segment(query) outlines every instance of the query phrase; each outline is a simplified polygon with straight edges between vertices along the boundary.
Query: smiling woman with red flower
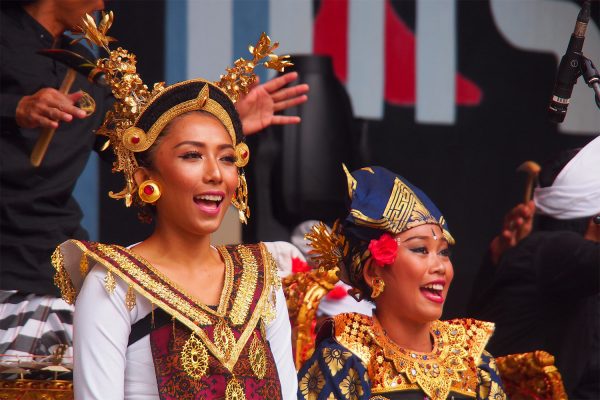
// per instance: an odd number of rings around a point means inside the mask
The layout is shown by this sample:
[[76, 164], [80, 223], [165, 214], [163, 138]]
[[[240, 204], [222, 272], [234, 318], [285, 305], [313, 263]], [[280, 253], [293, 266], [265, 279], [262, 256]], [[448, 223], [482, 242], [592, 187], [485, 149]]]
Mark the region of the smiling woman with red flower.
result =
[[[419, 189], [401, 177], [381, 167], [366, 167], [350, 174], [346, 169], [350, 209], [346, 217], [337, 221], [331, 231], [323, 224], [315, 226], [308, 237], [314, 250], [313, 258], [321, 268], [338, 270], [341, 280], [353, 287], [349, 292], [355, 299], [372, 301], [376, 306], [373, 317], [352, 313], [339, 315], [325, 322], [317, 337], [317, 349], [299, 372], [299, 399], [424, 399], [440, 400], [450, 398], [505, 399], [493, 358], [483, 350], [493, 331], [493, 324], [471, 319], [439, 320], [454, 273], [448, 250], [454, 242], [443, 216], [430, 199]], [[319, 385], [308, 385], [314, 376], [320, 376]], [[335, 358], [332, 354], [345, 356]]]

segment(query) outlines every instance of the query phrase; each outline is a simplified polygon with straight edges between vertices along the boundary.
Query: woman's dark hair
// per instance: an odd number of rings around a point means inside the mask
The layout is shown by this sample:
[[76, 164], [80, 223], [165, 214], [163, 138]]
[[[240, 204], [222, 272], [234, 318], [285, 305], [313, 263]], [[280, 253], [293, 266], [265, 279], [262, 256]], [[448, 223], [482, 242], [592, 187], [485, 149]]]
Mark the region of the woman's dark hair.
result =
[[[543, 163], [538, 179], [540, 187], [548, 187], [552, 185], [559, 174], [581, 149], [570, 149], [560, 153], [554, 158]], [[560, 220], [549, 216], [539, 215], [536, 218], [536, 229], [546, 231], [569, 231], [578, 233], [584, 235], [587, 229], [589, 221], [589, 217]]]
[[344, 267], [348, 276], [351, 286], [359, 290], [360, 294], [362, 300], [366, 300], [373, 303], [374, 301], [371, 296], [372, 290], [370, 286], [365, 281], [363, 273], [364, 267], [366, 260], [362, 261], [360, 268], [354, 274], [351, 266], [354, 258], [362, 256], [367, 249], [369, 242], [355, 237], [350, 231], [343, 232], [349, 244], [349, 250], [347, 255], [343, 258]]

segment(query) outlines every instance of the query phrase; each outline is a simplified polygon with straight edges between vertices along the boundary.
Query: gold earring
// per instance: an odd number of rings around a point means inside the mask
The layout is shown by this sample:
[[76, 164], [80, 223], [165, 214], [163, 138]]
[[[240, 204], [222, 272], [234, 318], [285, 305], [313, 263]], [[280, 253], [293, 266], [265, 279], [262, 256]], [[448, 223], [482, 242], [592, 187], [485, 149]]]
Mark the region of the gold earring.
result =
[[145, 181], [139, 186], [138, 190], [138, 194], [141, 200], [145, 203], [150, 204], [154, 203], [160, 198], [161, 194], [160, 188], [156, 182], [150, 179]]
[[372, 289], [371, 298], [374, 299], [378, 297], [383, 293], [385, 286], [385, 282], [380, 278], [374, 278], [372, 281]]
[[238, 177], [238, 185], [231, 201], [234, 206], [238, 209], [239, 218], [242, 223], [247, 224], [247, 220], [250, 215], [250, 210], [248, 204], [248, 192], [247, 183], [245, 178], [245, 174], [242, 172]]

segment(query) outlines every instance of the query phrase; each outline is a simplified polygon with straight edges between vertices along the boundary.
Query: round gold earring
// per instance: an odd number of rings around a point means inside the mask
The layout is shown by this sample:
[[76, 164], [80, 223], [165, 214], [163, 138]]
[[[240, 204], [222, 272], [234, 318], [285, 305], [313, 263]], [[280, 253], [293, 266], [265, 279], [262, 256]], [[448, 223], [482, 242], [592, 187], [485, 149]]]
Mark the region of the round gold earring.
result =
[[138, 190], [138, 194], [140, 198], [144, 203], [151, 204], [155, 203], [159, 199], [161, 195], [160, 189], [158, 185], [155, 181], [151, 180], [146, 180], [139, 186]]
[[378, 297], [383, 293], [385, 286], [385, 282], [380, 278], [374, 278], [372, 281], [372, 289], [371, 298], [374, 299]]

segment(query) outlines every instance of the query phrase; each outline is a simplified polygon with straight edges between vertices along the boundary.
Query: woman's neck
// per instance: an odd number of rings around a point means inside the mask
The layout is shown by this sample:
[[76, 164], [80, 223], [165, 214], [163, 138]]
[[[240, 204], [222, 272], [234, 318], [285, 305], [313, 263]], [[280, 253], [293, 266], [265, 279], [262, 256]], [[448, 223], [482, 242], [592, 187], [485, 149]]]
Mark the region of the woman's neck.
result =
[[393, 313], [383, 311], [376, 309], [375, 314], [377, 320], [385, 332], [388, 338], [401, 347], [410, 350], [427, 353], [432, 351], [433, 346], [430, 334], [430, 322], [423, 323], [409, 320], [399, 317]]
[[138, 245], [134, 251], [138, 252], [149, 261], [156, 266], [170, 266], [168, 268], [196, 270], [200, 267], [210, 269], [211, 265], [221, 264], [219, 256], [210, 245], [210, 235], [194, 235], [173, 228], [166, 224], [162, 224], [158, 221], [155, 229], [151, 236]]

